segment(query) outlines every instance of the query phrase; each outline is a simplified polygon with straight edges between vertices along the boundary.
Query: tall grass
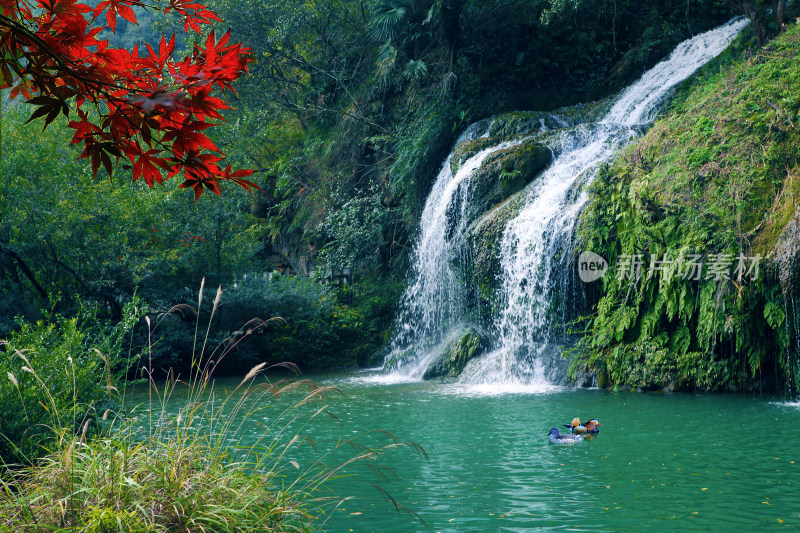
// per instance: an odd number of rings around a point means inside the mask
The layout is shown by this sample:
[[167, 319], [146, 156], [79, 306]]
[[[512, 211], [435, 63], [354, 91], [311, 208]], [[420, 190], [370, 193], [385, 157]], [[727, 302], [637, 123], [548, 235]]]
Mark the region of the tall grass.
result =
[[45, 318], [34, 323], [24, 322], [4, 340], [0, 340], [0, 440], [0, 464], [17, 463], [29, 464], [56, 441], [61, 428], [70, 433], [79, 432], [87, 417], [93, 417], [96, 410], [104, 411], [111, 400], [113, 385], [134, 361], [130, 350], [125, 347], [130, 329], [141, 317], [141, 308], [137, 299], [124, 306], [123, 318], [118, 324], [110, 325], [97, 318], [98, 309], [83, 304], [74, 318], [68, 318], [48, 313]]
[[[344, 500], [327, 489], [329, 481], [347, 474], [349, 466], [365, 462], [374, 469], [378, 458], [392, 449], [403, 447], [425, 454], [415, 443], [401, 442], [388, 432], [375, 432], [382, 437], [380, 445], [364, 446], [355, 439], [342, 440], [303, 465], [295, 458], [297, 448], [316, 445], [309, 436], [320, 417], [337, 419], [327, 408], [328, 397], [339, 392], [335, 387], [321, 387], [306, 379], [269, 380], [265, 363], [255, 365], [232, 391], [219, 390], [214, 381], [214, 370], [245, 336], [268, 323], [254, 319], [243, 328], [244, 334], [210, 351], [198, 319], [196, 323], [195, 348], [189, 377], [171, 376], [159, 384], [147, 359], [141, 371], [149, 386], [144, 404], [131, 407], [131, 390], [117, 392], [109, 382], [109, 392], [118, 393], [121, 406], [87, 418], [77, 429], [54, 420], [55, 446], [31, 467], [8, 470], [0, 482], [0, 526], [22, 532], [55, 531], [110, 532], [315, 531]], [[107, 426], [93, 438], [86, 437], [91, 425], [103, 425]], [[219, 289], [212, 305], [210, 324], [222, 296]], [[197, 309], [187, 309], [198, 316], [204, 299], [202, 285]], [[351, 449], [342, 460], [341, 448]], [[246, 429], [260, 427], [257, 435]], [[296, 372], [294, 365], [279, 365]], [[27, 367], [37, 379], [36, 369]]]

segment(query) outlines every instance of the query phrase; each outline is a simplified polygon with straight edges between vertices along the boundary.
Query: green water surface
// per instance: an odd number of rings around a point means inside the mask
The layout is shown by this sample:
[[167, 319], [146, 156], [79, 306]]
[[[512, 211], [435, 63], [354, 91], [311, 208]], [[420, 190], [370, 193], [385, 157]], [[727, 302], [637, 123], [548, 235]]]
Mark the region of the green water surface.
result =
[[[426, 449], [428, 460], [403, 448], [380, 457], [386, 479], [360, 464], [346, 471], [354, 475], [331, 483], [339, 496], [353, 496], [333, 512], [323, 527], [328, 532], [519, 532], [557, 530], [592, 531], [757, 531], [780, 527], [800, 531], [800, 406], [769, 397], [697, 394], [649, 394], [564, 388], [542, 392], [520, 391], [497, 394], [458, 386], [429, 383], [383, 383], [364, 373], [312, 376], [321, 385], [336, 385], [343, 393], [327, 402], [341, 424], [329, 417], [304, 430], [316, 440], [316, 452], [308, 445], [292, 456], [301, 466], [314, 461], [336, 442], [375, 429], [387, 430], [402, 440], [412, 440]], [[548, 444], [547, 429], [565, 424], [575, 417], [595, 417], [603, 424], [599, 437], [575, 446], [564, 447]], [[248, 429], [254, 438], [263, 432], [263, 424], [254, 424]], [[381, 486], [401, 508], [401, 513], [374, 485]], [[367, 434], [368, 441], [383, 437]]]

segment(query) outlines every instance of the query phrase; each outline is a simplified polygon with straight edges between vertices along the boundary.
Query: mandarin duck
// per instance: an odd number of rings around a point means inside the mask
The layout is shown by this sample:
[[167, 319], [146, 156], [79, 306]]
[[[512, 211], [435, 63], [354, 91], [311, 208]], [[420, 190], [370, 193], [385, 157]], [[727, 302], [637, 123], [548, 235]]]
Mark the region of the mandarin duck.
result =
[[553, 426], [548, 433], [549, 437], [549, 441], [551, 444], [564, 445], [571, 445], [579, 443], [583, 440], [585, 435], [581, 434], [560, 434], [559, 429]]

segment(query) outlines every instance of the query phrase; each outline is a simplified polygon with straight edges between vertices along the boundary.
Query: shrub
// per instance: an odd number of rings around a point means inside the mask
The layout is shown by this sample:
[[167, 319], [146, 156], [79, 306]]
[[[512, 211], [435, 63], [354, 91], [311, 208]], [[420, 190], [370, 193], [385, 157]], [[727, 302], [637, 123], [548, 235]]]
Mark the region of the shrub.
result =
[[[150, 400], [144, 406], [125, 406], [129, 417], [103, 415], [110, 425], [93, 439], [86, 436], [87, 422], [80, 431], [70, 427], [59, 429], [55, 450], [33, 466], [9, 472], [0, 482], [0, 527], [21, 532], [56, 531], [103, 532], [312, 531], [313, 521], [341, 503], [344, 499], [321, 493], [327, 482], [355, 463], [366, 461], [375, 468], [374, 460], [388, 451], [403, 446], [424, 453], [416, 443], [402, 442], [384, 431], [374, 432], [382, 441], [366, 447], [352, 438], [340, 440], [318, 460], [302, 466], [289, 458], [296, 447], [315, 444], [305, 433], [316, 418], [327, 413], [326, 399], [338, 389], [318, 386], [305, 379], [256, 382], [267, 366], [263, 362], [252, 368], [233, 391], [221, 394], [213, 388], [214, 363], [227, 357], [233, 345], [228, 343], [220, 352], [207, 350], [207, 337], [192, 342], [197, 348], [187, 381], [168, 380], [159, 387], [148, 368]], [[256, 435], [246, 430], [246, 420], [267, 421]], [[170, 401], [184, 394], [185, 402], [177, 413], [169, 408]], [[218, 291], [209, 321], [213, 319], [221, 297]], [[44, 381], [34, 388], [41, 394], [49, 395]], [[350, 450], [342, 461], [339, 449]], [[296, 371], [296, 365], [281, 365]], [[277, 401], [287, 395], [288, 403]]]
[[74, 431], [108, 403], [120, 375], [125, 372], [131, 361], [125, 345], [126, 336], [138, 317], [137, 300], [125, 306], [123, 321], [112, 326], [97, 319], [95, 309], [83, 306], [75, 318], [55, 316], [32, 323], [25, 322], [4, 341], [0, 341], [0, 409], [3, 413], [0, 423], [0, 460], [5, 463], [28, 462], [43, 452], [58, 436], [57, 429], [64, 428]]
[[[209, 331], [209, 344], [214, 345], [230, 341], [234, 348], [221, 365], [226, 372], [240, 372], [259, 362], [274, 364], [281, 362], [292, 362], [303, 368], [354, 365], [354, 350], [363, 334], [363, 318], [360, 311], [342, 302], [335, 288], [308, 278], [282, 276], [274, 279], [259, 277], [246, 277], [222, 292], [218, 309]], [[185, 301], [154, 321], [153, 333], [153, 365], [165, 370], [173, 366], [184, 370], [190, 366], [193, 349], [192, 334], [197, 320], [206, 320], [209, 316], [197, 317]], [[257, 320], [271, 317], [277, 317], [264, 323]]]

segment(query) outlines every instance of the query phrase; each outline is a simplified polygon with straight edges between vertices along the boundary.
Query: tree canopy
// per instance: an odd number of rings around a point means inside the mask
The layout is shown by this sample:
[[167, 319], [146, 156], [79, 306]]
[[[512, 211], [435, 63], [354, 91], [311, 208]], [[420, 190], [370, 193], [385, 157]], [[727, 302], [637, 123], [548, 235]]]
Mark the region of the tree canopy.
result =
[[195, 43], [187, 56], [181, 57], [176, 53], [175, 36], [163, 36], [157, 45], [134, 46], [132, 50], [110, 46], [108, 37], [116, 32], [119, 18], [137, 25], [136, 8], [140, 10], [160, 10], [181, 19], [184, 31], [202, 35], [219, 16], [203, 4], [191, 0], [147, 1], [139, 0], [102, 0], [93, 7], [77, 0], [1, 0], [0, 8], [0, 88], [10, 89], [11, 98], [21, 95], [34, 109], [29, 120], [44, 118], [46, 128], [60, 113], [70, 118], [69, 126], [73, 131], [72, 143], [84, 146], [80, 157], [89, 159], [95, 176], [102, 165], [110, 176], [117, 165], [131, 166], [134, 180], [142, 177], [150, 187], [182, 172], [185, 178], [180, 187], [193, 188], [196, 201], [206, 189], [220, 194], [219, 182], [230, 181], [248, 189], [255, 185], [245, 178], [253, 172], [221, 166], [224, 155], [204, 131], [222, 121], [221, 111], [230, 107], [220, 94], [231, 88], [231, 83], [247, 71], [250, 49], [231, 41], [229, 31], [220, 36], [212, 29]]

